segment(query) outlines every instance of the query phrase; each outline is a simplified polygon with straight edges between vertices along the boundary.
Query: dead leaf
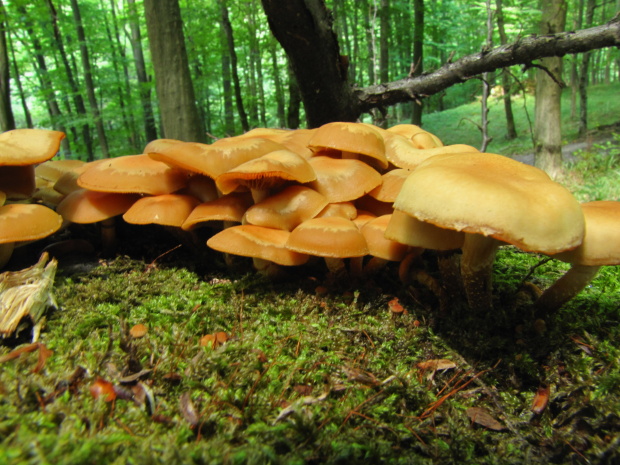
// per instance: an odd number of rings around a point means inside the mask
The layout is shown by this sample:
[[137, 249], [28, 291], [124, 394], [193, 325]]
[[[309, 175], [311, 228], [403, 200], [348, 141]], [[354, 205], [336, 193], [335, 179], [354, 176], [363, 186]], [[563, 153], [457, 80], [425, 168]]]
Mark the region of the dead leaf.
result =
[[147, 326], [143, 324], [136, 324], [131, 328], [129, 332], [132, 337], [135, 338], [139, 338], [143, 337], [147, 334], [148, 330]]
[[550, 386], [542, 386], [538, 388], [538, 389], [534, 397], [531, 408], [531, 411], [537, 415], [540, 415], [545, 409], [548, 403], [550, 394]]
[[53, 351], [49, 349], [43, 344], [39, 344], [39, 353], [38, 362], [34, 369], [32, 371], [33, 373], [37, 373], [42, 370], [44, 366], [46, 361], [53, 353]]
[[224, 332], [216, 332], [218, 333], [208, 334], [204, 336], [200, 339], [200, 346], [204, 347], [209, 346], [214, 349], [225, 343], [229, 339], [228, 335]]
[[39, 343], [32, 343], [25, 346], [20, 347], [0, 357], [0, 364], [17, 358], [23, 354], [23, 353], [27, 353], [35, 351], [39, 348]]
[[113, 384], [100, 377], [98, 377], [93, 383], [90, 387], [90, 392], [92, 396], [96, 399], [102, 397], [105, 402], [110, 402], [116, 399], [117, 394]]
[[451, 360], [443, 359], [433, 359], [422, 362], [418, 362], [417, 367], [423, 370], [429, 370], [438, 371], [456, 368], [457, 365]]
[[196, 427], [199, 423], [199, 416], [188, 392], [184, 392], [180, 397], [179, 403], [179, 407], [182, 415], [185, 420], [189, 423], [191, 427]]
[[494, 418], [492, 416], [486, 409], [479, 407], [471, 407], [466, 410], [466, 413], [472, 422], [487, 428], [494, 431], [501, 431], [507, 428]]

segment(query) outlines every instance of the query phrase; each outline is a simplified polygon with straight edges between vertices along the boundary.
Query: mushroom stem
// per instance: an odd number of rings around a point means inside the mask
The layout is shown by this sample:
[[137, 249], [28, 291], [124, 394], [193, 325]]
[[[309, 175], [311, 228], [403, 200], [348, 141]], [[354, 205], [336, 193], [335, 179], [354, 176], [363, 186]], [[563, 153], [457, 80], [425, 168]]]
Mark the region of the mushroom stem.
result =
[[467, 300], [471, 310], [477, 313], [487, 312], [492, 310], [492, 273], [493, 265], [497, 250], [500, 244], [496, 239], [478, 234], [466, 234], [463, 247], [463, 254], [461, 260], [461, 270], [462, 280]]
[[117, 249], [117, 238], [115, 221], [115, 217], [110, 217], [100, 222], [101, 235], [102, 247], [102, 255], [105, 257], [111, 257], [116, 253]]
[[6, 243], [0, 244], [0, 269], [4, 267], [7, 264], [11, 257], [14, 249], [15, 243], [13, 242], [8, 242], [10, 243]]
[[367, 277], [372, 276], [376, 274], [381, 270], [386, 267], [389, 261], [385, 259], [378, 257], [372, 257], [363, 267], [362, 274]]
[[453, 306], [458, 302], [462, 301], [464, 294], [463, 283], [461, 275], [461, 249], [452, 249], [450, 250], [440, 250], [436, 252], [438, 269], [441, 277], [441, 285], [444, 290], [444, 294], [450, 303], [448, 306]]
[[553, 284], [545, 290], [535, 303], [535, 308], [537, 312], [546, 313], [552, 312], [557, 310], [583, 290], [591, 281], [599, 271], [600, 266], [592, 266], [573, 264], [567, 272]]

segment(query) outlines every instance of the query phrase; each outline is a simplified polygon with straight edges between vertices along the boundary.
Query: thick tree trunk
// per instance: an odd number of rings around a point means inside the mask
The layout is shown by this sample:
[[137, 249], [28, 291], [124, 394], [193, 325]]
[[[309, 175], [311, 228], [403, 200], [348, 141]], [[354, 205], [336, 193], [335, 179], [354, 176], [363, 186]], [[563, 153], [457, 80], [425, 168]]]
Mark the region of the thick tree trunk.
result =
[[129, 25], [130, 31], [130, 40], [138, 84], [140, 100], [143, 114], [144, 130], [147, 143], [153, 140], [157, 139], [157, 130], [151, 98], [151, 88], [149, 76], [147, 75], [142, 44], [141, 33], [135, 6], [135, 0], [128, 0], [130, 15]]
[[[535, 146], [535, 165], [548, 173], [552, 177], [560, 177], [562, 170], [561, 114], [561, 95], [563, 83], [561, 83], [562, 57], [549, 57], [541, 59], [541, 65], [545, 68], [537, 70], [536, 83], [535, 128], [534, 132]], [[541, 26], [541, 34], [552, 34], [564, 30], [566, 19], [566, 0], [544, 0]]]
[[347, 66], [340, 54], [338, 43], [332, 28], [332, 19], [322, 0], [291, 0], [284, 2], [276, 0], [262, 0], [263, 7], [267, 15], [270, 28], [288, 55], [298, 82], [306, 112], [307, 123], [311, 127], [316, 127], [331, 121], [355, 121], [361, 113], [352, 96], [352, 91], [347, 79]]
[[103, 158], [107, 158], [109, 154], [108, 146], [104, 127], [95, 93], [95, 87], [92, 75], [92, 70], [89, 53], [79, 7], [77, 0], [71, 0], [71, 5], [78, 39], [80, 46], [80, 52], [84, 76], [84, 82], [91, 111], [97, 132], [99, 143]]
[[300, 127], [300, 112], [302, 100], [301, 94], [296, 77], [289, 60], [287, 68], [288, 73], [289, 89], [288, 87], [289, 101], [287, 111], [287, 127], [291, 129], [296, 129]]
[[191, 79], [183, 31], [183, 27], [178, 0], [145, 0], [144, 4], [149, 41], [156, 82], [156, 89], [158, 98], [163, 129], [163, 137], [198, 142], [206, 142], [206, 136], [202, 130], [196, 103], [193, 85]]
[[10, 64], [8, 55], [7, 38], [7, 27], [6, 14], [3, 3], [0, 0], [0, 131], [4, 132], [15, 128], [15, 122], [12, 109], [10, 95]]

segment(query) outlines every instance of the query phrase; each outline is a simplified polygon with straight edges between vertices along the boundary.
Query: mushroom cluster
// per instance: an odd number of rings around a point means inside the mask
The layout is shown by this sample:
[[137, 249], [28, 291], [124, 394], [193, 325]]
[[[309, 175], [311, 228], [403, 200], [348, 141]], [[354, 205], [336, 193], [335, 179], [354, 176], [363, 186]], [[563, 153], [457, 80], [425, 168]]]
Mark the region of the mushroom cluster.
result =
[[[55, 166], [52, 160], [37, 167], [41, 174], [56, 168], [61, 174], [49, 177], [55, 194], [46, 196], [68, 223], [101, 223], [104, 247], [114, 248], [112, 220], [119, 215], [130, 224], [159, 224], [185, 234], [207, 231], [206, 244], [215, 251], [252, 258], [255, 268], [267, 273], [289, 266], [300, 266], [311, 260], [323, 260], [330, 270], [345, 270], [354, 275], [373, 274], [388, 261], [400, 262], [400, 277], [406, 279], [416, 259], [424, 250], [432, 250], [440, 271], [430, 287], [444, 304], [462, 295], [472, 309], [488, 311], [492, 308], [491, 271], [498, 246], [505, 244], [562, 258], [583, 245], [589, 207], [580, 205], [570, 192], [540, 170], [503, 156], [481, 152], [462, 144], [444, 146], [436, 136], [414, 125], [402, 124], [386, 129], [363, 123], [332, 122], [315, 129], [290, 130], [259, 128], [239, 136], [224, 138], [210, 144], [163, 139], [150, 142], [142, 153], [69, 166]], [[546, 296], [540, 305], [552, 300], [555, 307], [559, 299]]]

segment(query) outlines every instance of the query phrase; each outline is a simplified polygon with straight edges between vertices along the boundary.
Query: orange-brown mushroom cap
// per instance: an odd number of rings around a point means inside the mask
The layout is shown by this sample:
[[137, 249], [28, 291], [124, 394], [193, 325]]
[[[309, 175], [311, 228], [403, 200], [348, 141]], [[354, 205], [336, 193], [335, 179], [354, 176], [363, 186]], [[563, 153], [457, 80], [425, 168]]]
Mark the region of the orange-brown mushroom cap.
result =
[[192, 211], [200, 202], [197, 198], [189, 195], [171, 194], [162, 194], [162, 195], [142, 197], [138, 200], [123, 214], [123, 218], [127, 223], [134, 224], [157, 224], [167, 226], [180, 227], [186, 220]]
[[328, 199], [330, 203], [335, 203], [354, 200], [362, 196], [381, 184], [382, 179], [380, 174], [370, 166], [356, 159], [337, 159], [325, 156], [315, 156], [309, 160], [310, 165], [312, 166], [316, 174], [317, 179], [308, 184], [310, 187], [322, 194]]
[[41, 205], [33, 204], [11, 204], [0, 207], [0, 243], [4, 243], [28, 241], [40, 239], [48, 236], [56, 232], [62, 226], [62, 217], [51, 209]]
[[92, 191], [84, 189], [80, 189], [69, 194], [58, 204], [57, 211], [64, 219], [73, 223], [86, 224], [99, 222], [125, 213], [130, 207], [134, 203], [141, 197], [137, 194], [111, 193]]
[[63, 132], [41, 129], [15, 129], [0, 134], [0, 166], [6, 165], [17, 166], [30, 165], [43, 162], [53, 157], [59, 150], [61, 141], [65, 136]]
[[293, 230], [288, 239], [287, 248], [302, 253], [323, 257], [340, 258], [357, 257], [367, 255], [369, 251], [364, 237], [356, 225], [351, 220], [340, 217], [328, 217], [324, 218], [313, 218], [302, 223]]

